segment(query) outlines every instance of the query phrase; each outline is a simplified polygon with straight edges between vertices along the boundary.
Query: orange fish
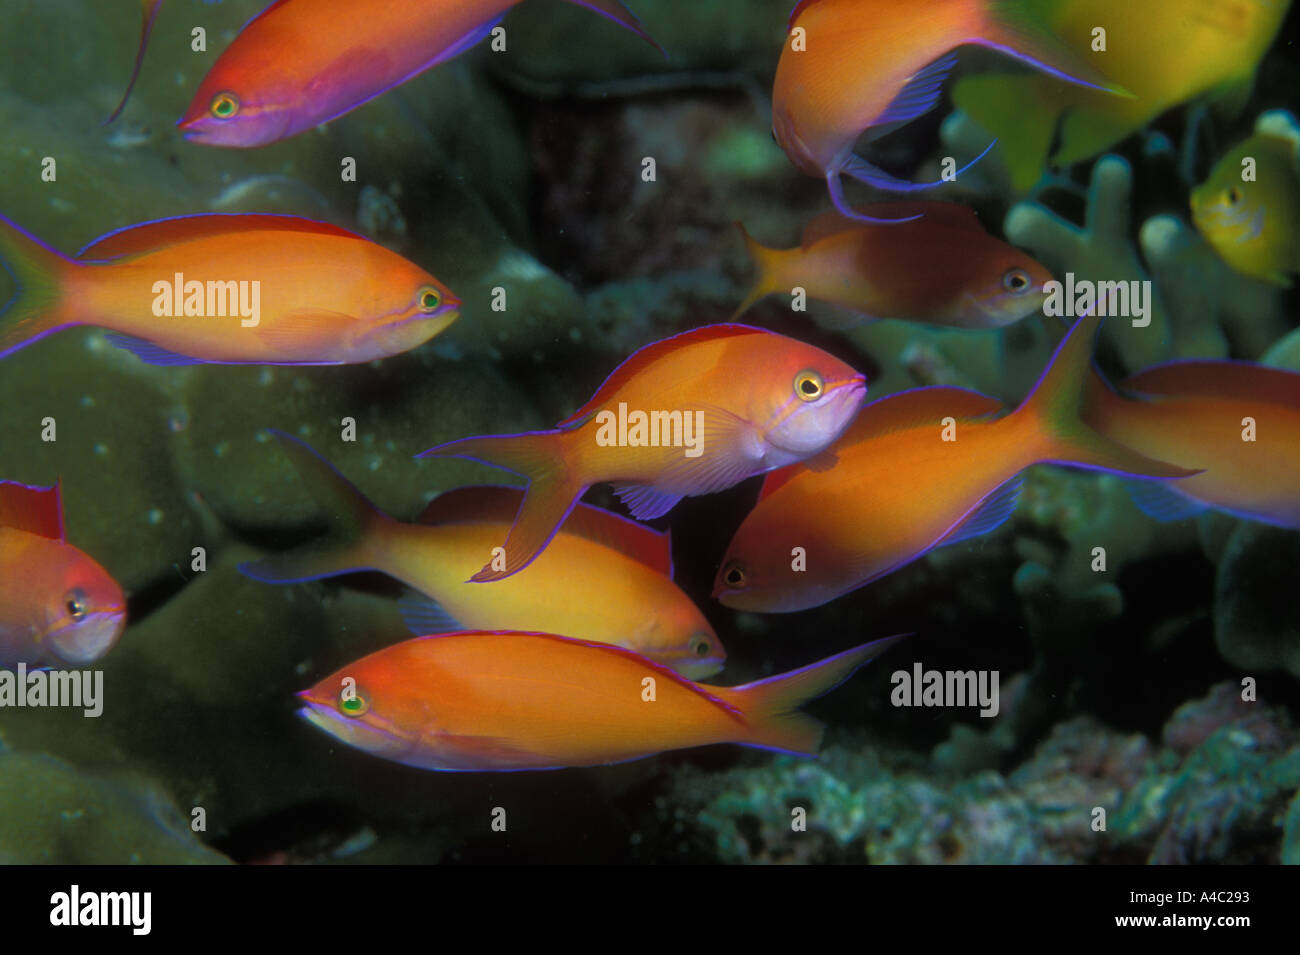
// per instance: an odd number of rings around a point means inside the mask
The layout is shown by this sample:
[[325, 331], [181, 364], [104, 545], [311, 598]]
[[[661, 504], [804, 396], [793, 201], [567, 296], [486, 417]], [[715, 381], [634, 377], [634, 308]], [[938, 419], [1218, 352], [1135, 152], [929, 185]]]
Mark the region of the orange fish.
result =
[[78, 325], [97, 325], [116, 333], [108, 339], [153, 364], [239, 363], [296, 365], [360, 363], [397, 354], [427, 342], [457, 319], [460, 301], [429, 273], [387, 249], [345, 229], [292, 216], [208, 214], [161, 220], [109, 233], [69, 260], [0, 216], [0, 262], [18, 283], [18, 290], [0, 309], [0, 359], [59, 330]]
[[68, 543], [64, 531], [60, 487], [30, 487], [11, 482], [0, 482], [0, 666], [85, 666], [101, 658], [116, 644], [127, 623], [123, 591], [108, 573], [88, 555]]
[[[869, 222], [848, 219], [833, 210], [808, 223], [800, 248], [779, 250], [762, 247], [740, 228], [758, 273], [754, 288], [735, 313], [737, 317], [768, 294], [802, 286], [810, 297], [837, 306], [856, 322], [889, 317], [961, 328], [996, 328], [1011, 324], [1039, 309], [1048, 296], [1044, 288], [1053, 276], [1029, 255], [986, 233], [972, 209], [954, 203], [929, 201], [870, 204], [859, 208]], [[900, 221], [888, 226], [876, 222], [897, 217]]]
[[444, 771], [516, 771], [610, 764], [647, 757], [663, 751], [729, 742], [801, 755], [816, 755], [824, 727], [795, 708], [837, 686], [900, 638], [892, 637], [866, 644], [795, 671], [728, 689], [694, 683], [629, 650], [547, 634], [504, 631], [459, 633], [415, 638], [376, 652], [338, 671], [299, 695], [305, 703], [299, 714], [340, 741], [376, 756], [419, 768]]
[[1161, 520], [1176, 520], [1215, 508], [1237, 516], [1300, 530], [1300, 374], [1247, 362], [1207, 360], [1179, 360], [1147, 369], [1119, 384], [1122, 398], [1097, 378], [1090, 393], [1084, 419], [1100, 433], [1143, 454], [1199, 469], [1203, 472], [1176, 482], [1132, 481], [1127, 485], [1136, 503], [1147, 514]]
[[583, 492], [595, 483], [609, 482], [637, 519], [646, 520], [666, 514], [682, 496], [707, 494], [733, 486], [748, 477], [815, 456], [829, 446], [858, 412], [866, 387], [864, 376], [824, 351], [777, 334], [743, 325], [727, 324], [702, 327], [644, 347], [621, 364], [583, 407], [549, 431], [463, 439], [438, 446], [419, 455], [463, 457], [498, 466], [530, 478], [527, 492], [505, 544], [471, 580], [478, 582], [499, 580], [523, 569], [542, 551]]
[[868, 405], [831, 451], [838, 463], [820, 472], [798, 464], [768, 476], [758, 501], [733, 538], [716, 578], [714, 593], [727, 606], [752, 611], [787, 612], [818, 606], [896, 570], [936, 547], [981, 535], [1000, 525], [1014, 509], [1023, 469], [1043, 461], [1145, 476], [1183, 477], [1196, 472], [1154, 460], [1094, 432], [1078, 418], [1090, 374], [1090, 349], [1100, 318], [1081, 318], [1063, 341], [1033, 392], [1013, 414], [994, 419], [1002, 404], [994, 399], [954, 387], [922, 388], [895, 394]]
[[[278, 0], [247, 24], [206, 75], [180, 124], [189, 140], [209, 145], [255, 147], [284, 139], [341, 116], [431, 68], [466, 51], [486, 37], [518, 0], [386, 0], [382, 3], [359, 3], [355, 0]], [[605, 16], [657, 46], [640, 28], [636, 18], [617, 0], [569, 0]]]
[[866, 130], [879, 137], [928, 112], [937, 103], [943, 83], [957, 59], [950, 51], [964, 44], [978, 44], [1014, 56], [1047, 73], [1084, 86], [1108, 88], [1105, 79], [1036, 23], [1025, 0], [802, 0], [791, 13], [788, 38], [778, 64], [773, 94], [773, 134], [794, 165], [806, 174], [825, 179], [837, 210], [852, 218], [867, 218], [852, 210], [842, 194], [841, 174], [888, 191], [905, 192], [934, 186], [898, 180], [853, 153], [855, 143]]
[[418, 634], [467, 629], [508, 629], [531, 627], [631, 649], [694, 680], [721, 671], [726, 655], [716, 633], [689, 597], [674, 582], [669, 533], [658, 532], [604, 510], [580, 503], [570, 514], [547, 549], [527, 570], [490, 589], [465, 583], [493, 547], [506, 537], [524, 494], [521, 489], [505, 487], [466, 487], [439, 495], [415, 523], [401, 523], [384, 514], [306, 444], [282, 432], [273, 432], [331, 523], [331, 534], [287, 553], [240, 565], [244, 574], [269, 583], [299, 582], [368, 569], [386, 573], [433, 599], [405, 598], [401, 604], [409, 626]]

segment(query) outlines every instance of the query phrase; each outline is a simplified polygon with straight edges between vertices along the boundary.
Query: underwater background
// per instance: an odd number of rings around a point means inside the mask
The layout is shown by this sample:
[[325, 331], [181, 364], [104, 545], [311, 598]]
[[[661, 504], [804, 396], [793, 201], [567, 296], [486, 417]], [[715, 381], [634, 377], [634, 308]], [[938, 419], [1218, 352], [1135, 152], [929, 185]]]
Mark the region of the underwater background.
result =
[[[458, 321], [427, 345], [383, 361], [337, 367], [154, 366], [108, 344], [96, 328], [65, 330], [0, 361], [0, 479], [63, 487], [68, 537], [105, 567], [129, 594], [129, 628], [104, 660], [105, 711], [0, 709], [0, 862], [403, 863], [436, 862], [1272, 863], [1300, 861], [1300, 533], [1217, 513], [1162, 524], [1138, 510], [1114, 475], [1035, 465], [1012, 518], [993, 533], [945, 547], [836, 601], [791, 615], [732, 612], [711, 597], [715, 572], [761, 482], [684, 500], [653, 526], [672, 529], [676, 580], [710, 620], [729, 653], [722, 685], [760, 679], [897, 632], [914, 636], [806, 709], [829, 726], [819, 760], [728, 746], [665, 753], [616, 766], [529, 773], [434, 773], [392, 764], [339, 744], [296, 717], [296, 693], [351, 661], [411, 636], [398, 611], [399, 586], [375, 573], [276, 588], [239, 574], [237, 564], [308, 541], [323, 528], [320, 512], [265, 429], [278, 428], [312, 443], [387, 513], [410, 519], [441, 490], [510, 480], [500, 469], [414, 454], [456, 437], [543, 429], [569, 415], [638, 347], [729, 317], [754, 280], [736, 221], [769, 244], [790, 244], [827, 203], [825, 183], [797, 172], [770, 134], [772, 83], [791, 0], [634, 0], [630, 6], [667, 56], [587, 10], [553, 0], [527, 0], [507, 16], [507, 52], [480, 45], [318, 130], [251, 151], [186, 144], [174, 128], [202, 77], [263, 0], [165, 3], [131, 104], [114, 125], [100, 125], [119, 100], [139, 34], [138, 4], [81, 0], [0, 0], [0, 213], [67, 254], [114, 228], [158, 218], [215, 211], [291, 213], [355, 229], [434, 273], [464, 301]], [[1139, 341], [1114, 320], [1101, 333], [1098, 363], [1117, 376], [1175, 357], [1240, 358], [1300, 371], [1296, 292], [1229, 267], [1191, 225], [1188, 194], [1269, 110], [1300, 111], [1293, 9], [1247, 87], [1226, 106], [1205, 95], [1176, 104], [1104, 152], [1018, 185], [1001, 146], [955, 182], [925, 194], [973, 206], [987, 230], [1030, 252], [1054, 273], [1154, 282], [1156, 333]], [[956, 384], [1017, 404], [1033, 386], [1061, 335], [1060, 321], [1037, 314], [1001, 330], [954, 330], [889, 320], [843, 328], [812, 303], [805, 314], [773, 295], [742, 320], [817, 345], [867, 374], [870, 400], [919, 385]], [[942, 155], [974, 156], [992, 136], [953, 104], [950, 81], [937, 108], [872, 148], [880, 163], [918, 180], [938, 179]], [[891, 673], [920, 661], [926, 669], [999, 671], [1001, 712], [891, 706]], [[955, 80], [1011, 66], [997, 53], [964, 47]], [[1026, 202], [1057, 214], [1023, 228]], [[1098, 540], [1111, 556], [1104, 575], [1089, 568]], [[618, 510], [606, 485], [584, 500]], [[45, 417], [58, 420], [57, 442], [39, 440]], [[492, 831], [493, 807], [508, 809], [508, 831]], [[207, 52], [190, 49], [193, 26], [206, 28]], [[356, 419], [356, 441], [336, 440], [346, 417]], [[57, 180], [41, 181], [41, 160], [57, 158]], [[356, 158], [356, 182], [341, 181], [342, 158]], [[794, 808], [807, 809], [807, 831], [791, 830]], [[508, 308], [490, 307], [495, 287], [508, 288]], [[1242, 701], [1242, 679], [1256, 681], [1258, 700]], [[195, 546], [207, 552], [206, 571], [191, 569]], [[1091, 826], [1097, 806], [1108, 810], [1104, 833]]]

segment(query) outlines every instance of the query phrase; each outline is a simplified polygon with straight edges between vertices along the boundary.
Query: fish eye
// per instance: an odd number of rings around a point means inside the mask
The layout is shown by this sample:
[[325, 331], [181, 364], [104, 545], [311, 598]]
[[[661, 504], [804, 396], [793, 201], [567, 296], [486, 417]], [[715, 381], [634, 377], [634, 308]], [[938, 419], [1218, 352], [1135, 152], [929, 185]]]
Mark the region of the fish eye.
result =
[[75, 589], [66, 594], [64, 600], [64, 608], [70, 617], [79, 621], [84, 618], [88, 610], [88, 599], [85, 593], [79, 589]]
[[437, 310], [441, 304], [441, 297], [438, 291], [432, 287], [426, 286], [421, 289], [417, 296], [417, 300], [420, 310], [427, 313], [431, 313]]
[[696, 656], [702, 658], [707, 657], [711, 650], [711, 644], [705, 639], [701, 638], [694, 645], [693, 650]]
[[1242, 192], [1238, 187], [1234, 186], [1227, 190], [1227, 199], [1230, 205], [1236, 205], [1242, 200]]
[[822, 377], [816, 372], [812, 370], [803, 370], [795, 377], [794, 384], [795, 392], [800, 399], [806, 401], [814, 401], [822, 396], [824, 389], [824, 383]]
[[210, 109], [211, 114], [218, 119], [230, 119], [239, 111], [240, 105], [238, 98], [232, 93], [224, 92], [216, 95], [211, 102]]
[[745, 586], [746, 580], [746, 576], [740, 565], [736, 563], [733, 563], [725, 570], [723, 580], [726, 585], [733, 588], [740, 588]]
[[346, 687], [339, 692], [338, 710], [345, 716], [352, 718], [358, 718], [366, 714], [369, 710], [370, 706], [367, 698], [360, 690], [352, 687]]
[[1032, 283], [1030, 277], [1024, 270], [1017, 268], [1013, 268], [1004, 274], [1002, 281], [1003, 287], [1008, 291], [1014, 294], [1018, 294], [1027, 290]]

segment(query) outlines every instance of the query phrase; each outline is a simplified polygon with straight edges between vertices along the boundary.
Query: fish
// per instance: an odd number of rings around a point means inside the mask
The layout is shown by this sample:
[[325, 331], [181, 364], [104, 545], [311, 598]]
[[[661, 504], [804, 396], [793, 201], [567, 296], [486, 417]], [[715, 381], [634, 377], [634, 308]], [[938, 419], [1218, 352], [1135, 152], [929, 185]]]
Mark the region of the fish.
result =
[[855, 323], [888, 317], [957, 328], [999, 328], [1015, 322], [1040, 309], [1047, 296], [1045, 287], [1053, 276], [1029, 255], [988, 234], [970, 208], [949, 202], [917, 201], [858, 206], [867, 221], [900, 217], [900, 222], [890, 225], [847, 219], [834, 209], [814, 219], [805, 227], [800, 248], [780, 250], [763, 247], [738, 224], [758, 274], [753, 288], [732, 317], [737, 317], [767, 295], [796, 287], [804, 288], [810, 298], [835, 305]]
[[413, 524], [397, 521], [381, 511], [324, 459], [298, 438], [272, 430], [286, 454], [329, 520], [329, 534], [288, 552], [239, 565], [242, 574], [267, 583], [293, 583], [373, 569], [405, 583], [426, 598], [409, 595], [401, 604], [410, 629], [421, 635], [443, 631], [529, 628], [562, 633], [587, 641], [622, 646], [695, 680], [721, 671], [727, 655], [715, 631], [689, 597], [674, 583], [670, 536], [591, 505], [577, 504], [544, 553], [524, 572], [487, 590], [464, 582], [508, 532], [524, 493], [520, 488], [487, 486], [458, 488], [439, 495]]
[[1013, 513], [1026, 467], [1043, 462], [1135, 475], [1182, 478], [1198, 472], [1149, 457], [1094, 431], [1080, 419], [1091, 367], [1091, 348], [1101, 319], [1094, 313], [1075, 322], [1032, 392], [1013, 413], [1002, 415], [1003, 404], [995, 398], [957, 387], [939, 386], [902, 391], [869, 404], [832, 448], [835, 466], [819, 472], [799, 464], [768, 475], [758, 500], [733, 537], [715, 577], [713, 596], [734, 609], [768, 612], [793, 612], [821, 605], [895, 571], [937, 547], [977, 537], [998, 527]]
[[457, 319], [461, 301], [431, 274], [387, 249], [343, 228], [293, 216], [254, 214], [203, 214], [144, 223], [106, 234], [69, 259], [0, 215], [0, 264], [19, 288], [0, 308], [0, 359], [61, 330], [78, 325], [96, 325], [112, 332], [107, 339], [153, 365], [186, 365], [202, 363], [314, 365], [357, 363], [392, 356], [425, 343]]
[[1145, 455], [1201, 470], [1194, 476], [1176, 481], [1133, 480], [1124, 482], [1139, 509], [1162, 522], [1193, 517], [1210, 509], [1285, 528], [1300, 529], [1300, 374], [1241, 360], [1176, 360], [1145, 369], [1112, 388], [1098, 375], [1092, 380], [1083, 419], [1098, 432]]
[[125, 108], [140, 75], [149, 41], [163, 0], [141, 0], [142, 16], [141, 32], [134, 64], [124, 93], [117, 106], [105, 121], [105, 125], [111, 124], [119, 117]]
[[[435, 66], [463, 53], [484, 39], [519, 0], [386, 0], [381, 4], [364, 4], [351, 0], [278, 0], [247, 23], [205, 76], [179, 124], [187, 140], [206, 145], [245, 148], [261, 146], [291, 137], [349, 112]], [[619, 24], [659, 48], [619, 0], [570, 0]]]
[[1016, 190], [1026, 191], [1037, 182], [1046, 166], [1063, 167], [1098, 156], [1178, 105], [1209, 96], [1221, 112], [1235, 113], [1248, 97], [1258, 65], [1280, 30], [1291, 0], [1146, 0], [1140, 3], [1117, 3], [1112, 0], [1066, 0], [1046, 11], [1051, 30], [1066, 42], [1083, 50], [1093, 42], [1093, 30], [1104, 26], [1106, 50], [1102, 54], [1106, 75], [1134, 95], [1125, 99], [1062, 83], [1052, 76], [994, 72], [963, 77], [953, 86], [953, 104], [998, 139]]
[[855, 143], [865, 131], [876, 139], [923, 115], [936, 105], [943, 85], [957, 58], [951, 51], [967, 43], [992, 48], [1070, 82], [1125, 95], [1082, 58], [1088, 44], [1064, 45], [1036, 23], [1036, 14], [1027, 0], [928, 0], [922, 5], [910, 0], [801, 0], [790, 15], [788, 39], [779, 58], [773, 92], [773, 137], [799, 171], [826, 181], [832, 202], [842, 215], [865, 221], [874, 221], [849, 206], [843, 194], [842, 175], [890, 192], [910, 192], [938, 185], [907, 182], [891, 176], [853, 152]]
[[[118, 105], [105, 121], [104, 126], [113, 123], [123, 112], [138, 80], [157, 18], [162, 6], [163, 0], [141, 0], [142, 18], [140, 35], [134, 64], [124, 93]], [[221, 3], [221, 0], [203, 0], [209, 4]]]
[[823, 725], [795, 708], [835, 687], [902, 637], [891, 637], [864, 644], [800, 669], [733, 688], [698, 684], [627, 649], [543, 633], [474, 631], [414, 638], [379, 651], [341, 669], [300, 694], [302, 718], [345, 744], [384, 759], [431, 771], [517, 771], [605, 765], [639, 759], [671, 750], [726, 743], [809, 756], [816, 755], [822, 740]]
[[100, 659], [116, 645], [126, 626], [126, 601], [121, 587], [93, 558], [68, 542], [64, 529], [61, 482], [51, 487], [29, 486], [8, 481], [0, 482], [0, 665], [7, 668], [61, 666], [84, 667]]
[[666, 514], [683, 497], [724, 490], [749, 477], [821, 454], [855, 416], [867, 389], [864, 375], [822, 350], [775, 333], [739, 324], [718, 324], [685, 332], [640, 349], [615, 369], [589, 401], [550, 431], [460, 439], [429, 449], [417, 457], [461, 457], [500, 467], [529, 478], [526, 495], [503, 547], [471, 580], [477, 583], [498, 581], [524, 569], [541, 553], [583, 492], [596, 483], [609, 483], [637, 520], [649, 520]]
[[[1239, 273], [1285, 288], [1294, 287], [1293, 275], [1300, 271], [1300, 136], [1296, 136], [1294, 119], [1278, 110], [1291, 125], [1291, 136], [1261, 129], [1219, 160], [1206, 181], [1191, 192], [1190, 204], [1194, 225], [1225, 263]], [[1252, 180], [1243, 179], [1245, 161], [1253, 159]]]

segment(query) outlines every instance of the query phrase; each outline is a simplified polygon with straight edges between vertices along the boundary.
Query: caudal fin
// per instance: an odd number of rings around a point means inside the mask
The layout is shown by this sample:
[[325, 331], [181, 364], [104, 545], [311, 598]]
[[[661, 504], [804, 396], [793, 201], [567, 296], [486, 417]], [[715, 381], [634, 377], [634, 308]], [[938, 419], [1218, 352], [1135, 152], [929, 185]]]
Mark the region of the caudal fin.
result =
[[142, 21], [141, 32], [136, 56], [128, 83], [121, 101], [109, 117], [104, 121], [104, 125], [110, 124], [116, 120], [126, 106], [140, 73], [152, 31], [163, 0], [142, 0]]
[[589, 9], [603, 16], [633, 32], [666, 56], [666, 52], [641, 26], [636, 16], [618, 0], [569, 0], [569, 2]]
[[820, 748], [824, 727], [820, 722], [797, 710], [800, 706], [828, 692], [848, 679], [857, 670], [907, 636], [903, 634], [881, 639], [846, 651], [800, 669], [741, 686], [726, 688], [708, 687], [709, 692], [738, 708], [749, 722], [752, 732], [750, 738], [736, 741], [752, 746], [802, 755], [816, 755]]
[[1102, 319], [1094, 313], [1078, 320], [1057, 348], [1049, 365], [1033, 391], [1013, 416], [1030, 430], [1025, 440], [1026, 451], [1035, 459], [1144, 477], [1185, 478], [1201, 472], [1150, 458], [1104, 436], [1085, 423], [1082, 416], [1098, 379], [1091, 362], [1093, 344]]
[[543, 551], [566, 518], [587, 486], [571, 475], [565, 459], [562, 441], [563, 431], [547, 431], [511, 435], [487, 436], [458, 440], [429, 449], [417, 457], [460, 457], [503, 468], [529, 478], [529, 483], [512, 527], [503, 546], [484, 556], [488, 563], [469, 580], [477, 583], [501, 580], [523, 570]]
[[45, 245], [0, 215], [0, 269], [8, 273], [17, 287], [6, 301], [0, 301], [0, 359], [43, 338], [69, 323], [60, 321], [58, 315], [64, 277], [67, 271], [77, 266], [61, 254]]
[[749, 293], [730, 318], [729, 322], [735, 322], [743, 314], [765, 297], [778, 290], [774, 278], [774, 263], [781, 253], [777, 250], [767, 248], [755, 240], [740, 222], [734, 223], [742, 236], [748, 253], [753, 263], [755, 274], [754, 283]]
[[241, 563], [238, 569], [250, 578], [269, 583], [293, 583], [319, 579], [367, 569], [385, 570], [377, 564], [386, 527], [395, 522], [380, 511], [327, 461], [304, 442], [289, 434], [270, 429], [330, 523], [326, 536], [289, 551], [259, 560]]
[[1042, 78], [1034, 74], [1020, 75], [992, 73], [961, 77], [953, 88], [953, 103], [987, 131], [997, 137], [1010, 172], [1013, 187], [1023, 192], [1034, 186], [1045, 169], [1063, 103], [1051, 90], [1046, 90]]
[[1088, 49], [1074, 50], [1041, 24], [1043, 4], [1037, 0], [985, 0], [982, 24], [975, 27], [980, 35], [967, 40], [1009, 55], [1063, 81], [1129, 98], [1134, 95], [1110, 80], [1087, 60]]

